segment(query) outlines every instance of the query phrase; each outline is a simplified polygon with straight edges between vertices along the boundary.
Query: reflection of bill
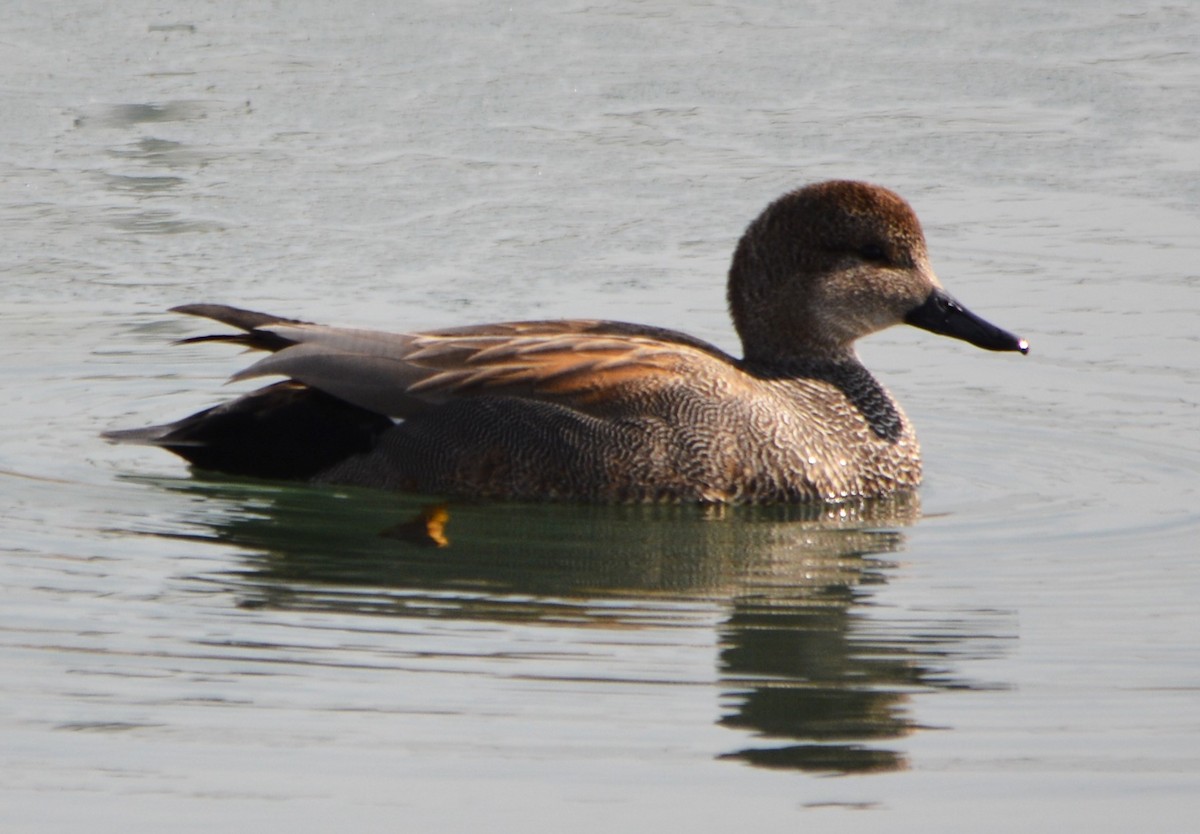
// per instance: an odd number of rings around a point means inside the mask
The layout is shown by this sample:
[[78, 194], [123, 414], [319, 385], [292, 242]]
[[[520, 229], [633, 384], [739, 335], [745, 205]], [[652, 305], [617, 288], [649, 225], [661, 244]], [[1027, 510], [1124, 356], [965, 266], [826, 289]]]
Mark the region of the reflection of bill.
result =
[[[918, 730], [906, 707], [914, 691], [974, 687], [953, 668], [954, 646], [973, 637], [970, 617], [930, 638], [930, 622], [889, 621], [877, 600], [895, 566], [878, 557], [904, 547], [904, 529], [921, 514], [915, 496], [837, 505], [759, 507], [697, 506], [586, 506], [468, 502], [428, 505], [423, 499], [373, 491], [178, 480], [168, 486], [190, 493], [204, 491], [208, 535], [237, 546], [247, 568], [219, 577], [245, 606], [383, 616], [595, 629], [620, 628], [629, 638], [618, 651], [638, 652], [637, 632], [664, 627], [710, 628], [715, 616], [719, 654], [715, 671], [723, 712], [720, 723], [741, 736], [724, 757], [760, 766], [832, 773], [864, 773], [902, 768], [905, 757], [883, 743]], [[994, 639], [997, 625], [991, 619], [974, 631]], [[586, 674], [601, 679], [617, 670], [591, 667]], [[579, 648], [571, 650], [573, 670], [579, 668]]]

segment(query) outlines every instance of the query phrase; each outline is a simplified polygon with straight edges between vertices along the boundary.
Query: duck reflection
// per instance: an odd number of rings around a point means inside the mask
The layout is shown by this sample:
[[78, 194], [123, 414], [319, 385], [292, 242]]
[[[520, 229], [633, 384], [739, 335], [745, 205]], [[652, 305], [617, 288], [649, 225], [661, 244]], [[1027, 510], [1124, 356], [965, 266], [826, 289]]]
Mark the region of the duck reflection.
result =
[[[199, 502], [193, 521], [246, 552], [244, 566], [220, 580], [234, 590], [243, 606], [504, 621], [614, 625], [613, 600], [703, 601], [720, 608], [718, 675], [724, 724], [746, 744], [722, 757], [758, 766], [840, 774], [887, 771], [905, 767], [903, 756], [885, 744], [917, 729], [907, 705], [912, 691], [973, 685], [946, 676], [945, 646], [933, 646], [920, 625], [889, 623], [870, 604], [894, 566], [885, 559], [905, 543], [901, 529], [920, 516], [915, 497], [902, 497], [843, 506], [721, 507], [673, 506], [589, 506], [462, 503], [429, 506], [419, 499], [378, 492], [189, 480], [169, 482], [170, 488], [225, 500]], [[967, 630], [943, 638], [951, 642], [971, 639]], [[626, 625], [646, 623], [645, 606]]]
[[731, 617], [722, 625], [720, 664], [727, 710], [720, 723], [754, 732], [760, 738], [784, 740], [791, 744], [749, 747], [726, 756], [766, 767], [849, 773], [899, 769], [906, 764], [901, 756], [890, 750], [868, 747], [865, 743], [903, 736], [913, 728], [906, 711], [907, 692], [923, 684], [927, 674], [916, 656], [878, 657], [881, 647], [855, 637], [855, 608], [865, 596], [847, 584], [832, 584], [813, 590], [806, 600], [734, 599]]

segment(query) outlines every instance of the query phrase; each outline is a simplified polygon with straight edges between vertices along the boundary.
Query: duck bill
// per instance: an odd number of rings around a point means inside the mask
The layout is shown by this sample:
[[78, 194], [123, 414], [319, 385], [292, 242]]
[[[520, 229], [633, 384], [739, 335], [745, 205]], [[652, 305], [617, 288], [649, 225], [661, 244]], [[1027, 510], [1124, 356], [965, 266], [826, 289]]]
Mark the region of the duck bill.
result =
[[996, 351], [1018, 351], [1024, 354], [1028, 353], [1029, 346], [1026, 340], [995, 326], [966, 309], [941, 288], [933, 290], [922, 304], [908, 312], [904, 319], [906, 323], [931, 332], [960, 339], [984, 349]]

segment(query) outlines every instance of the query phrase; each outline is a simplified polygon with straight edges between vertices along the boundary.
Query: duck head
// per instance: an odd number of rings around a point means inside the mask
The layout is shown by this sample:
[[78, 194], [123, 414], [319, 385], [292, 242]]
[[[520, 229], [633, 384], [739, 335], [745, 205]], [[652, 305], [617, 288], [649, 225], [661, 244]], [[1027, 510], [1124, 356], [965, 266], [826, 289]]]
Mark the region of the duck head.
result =
[[924, 235], [918, 218], [905, 200], [888, 189], [856, 181], [831, 181], [803, 187], [776, 200], [747, 228], [736, 249], [729, 276], [728, 295], [730, 310], [748, 361], [775, 367], [817, 359], [835, 360], [853, 359], [855, 340], [895, 324], [906, 323], [991, 350], [1028, 352], [1028, 342], [972, 314], [944, 290], [930, 265]]

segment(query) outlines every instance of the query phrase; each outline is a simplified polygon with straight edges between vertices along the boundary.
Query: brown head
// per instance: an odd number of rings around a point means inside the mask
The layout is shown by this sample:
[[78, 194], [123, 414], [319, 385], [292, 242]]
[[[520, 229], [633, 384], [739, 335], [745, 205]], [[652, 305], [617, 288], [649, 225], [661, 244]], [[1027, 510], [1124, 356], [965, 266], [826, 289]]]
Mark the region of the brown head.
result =
[[770, 367], [814, 359], [850, 359], [856, 339], [903, 321], [994, 350], [1027, 350], [1027, 343], [971, 315], [944, 292], [930, 265], [921, 224], [907, 201], [888, 189], [856, 181], [830, 181], [800, 188], [776, 200], [748, 227], [736, 249], [729, 276], [728, 301], [747, 359]]

